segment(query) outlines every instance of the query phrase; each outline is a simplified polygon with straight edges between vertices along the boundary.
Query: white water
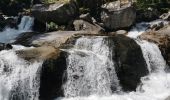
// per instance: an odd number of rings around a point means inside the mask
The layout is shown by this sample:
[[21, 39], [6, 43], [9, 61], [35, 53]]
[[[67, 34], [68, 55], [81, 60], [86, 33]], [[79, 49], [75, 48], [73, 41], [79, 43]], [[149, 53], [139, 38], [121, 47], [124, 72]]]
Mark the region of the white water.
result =
[[15, 50], [21, 49], [25, 49], [24, 47], [20, 46], [14, 46], [14, 48], [15, 49], [6, 51], [6, 50], [0, 52], [0, 100], [38, 100], [39, 94], [40, 70], [42, 63], [41, 61], [39, 62], [30, 63], [20, 58], [15, 54]]
[[21, 20], [21, 22], [18, 26], [18, 29], [11, 28], [7, 27], [2, 31], [4, 32], [0, 32], [0, 42], [6, 43], [10, 43], [14, 41], [17, 36], [24, 32], [30, 32], [32, 30], [32, 26], [34, 23], [34, 18], [27, 16], [23, 16]]
[[111, 47], [109, 47], [109, 41], [104, 40], [107, 37], [81, 37], [83, 38], [79, 38], [76, 42], [75, 47], [67, 51], [70, 53], [68, 57], [68, 61], [67, 76], [67, 82], [64, 86], [64, 92], [66, 97], [67, 97], [88, 96], [93, 94], [102, 95], [111, 95], [113, 91], [112, 90], [117, 91], [115, 90], [120, 91], [121, 87], [120, 89], [119, 83], [114, 67], [114, 63], [112, 60], [112, 52], [114, 45]]
[[[141, 23], [143, 24], [138, 24], [138, 27], [134, 27], [130, 32], [128, 35], [130, 37], [136, 39], [136, 41], [141, 47], [143, 54], [144, 57], [148, 66], [148, 71], [149, 69], [150, 73], [149, 75], [142, 78], [141, 79], [142, 82], [141, 83], [136, 90], [136, 92], [124, 93], [114, 93], [110, 95], [105, 96], [96, 94], [89, 96], [80, 96], [69, 98], [61, 98], [59, 99], [66, 100], [165, 100], [169, 95], [170, 97], [170, 73], [167, 73], [163, 70], [167, 67], [165, 62], [157, 45], [150, 43], [146, 41], [138, 40], [137, 37], [143, 32], [147, 30], [147, 26], [143, 25], [148, 23]], [[97, 47], [96, 49], [98, 49]], [[93, 70], [92, 68], [91, 70]]]

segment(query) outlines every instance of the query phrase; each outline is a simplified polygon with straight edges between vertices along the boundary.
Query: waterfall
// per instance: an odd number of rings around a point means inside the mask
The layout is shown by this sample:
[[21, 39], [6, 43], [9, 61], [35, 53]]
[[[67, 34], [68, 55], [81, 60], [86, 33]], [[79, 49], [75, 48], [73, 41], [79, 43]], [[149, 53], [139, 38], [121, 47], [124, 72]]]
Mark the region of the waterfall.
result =
[[[149, 72], [150, 71], [149, 75], [146, 76], [141, 78], [141, 84], [137, 87], [136, 91], [127, 93], [124, 92], [120, 93], [113, 93], [110, 95], [105, 96], [103, 95], [99, 95], [93, 94], [89, 96], [83, 96], [85, 97], [79, 96], [68, 98], [60, 98], [63, 100], [164, 100], [168, 97], [170, 96], [170, 73], [165, 72], [165, 68], [167, 67], [165, 60], [164, 60], [158, 47], [156, 44], [148, 42], [143, 40], [139, 40], [137, 37], [143, 32], [147, 30], [148, 26], [147, 23], [141, 23], [136, 25], [138, 26], [136, 27], [135, 27], [129, 32], [128, 36], [132, 38], [139, 44], [141, 48], [143, 53], [143, 57], [144, 57], [148, 67]], [[94, 48], [96, 49], [94, 50], [99, 50], [103, 47], [98, 46]], [[93, 59], [84, 63], [86, 64], [93, 61], [94, 61]], [[81, 60], [83, 63], [83, 60], [79, 58], [77, 58], [77, 60]], [[92, 44], [91, 44], [87, 46], [91, 48]], [[87, 43], [87, 39], [83, 42]], [[74, 66], [76, 63], [76, 62], [72, 65], [70, 66]], [[95, 70], [96, 68], [95, 69], [91, 69], [89, 72], [92, 70]], [[93, 54], [89, 53], [87, 54], [91, 55]], [[83, 54], [83, 57], [87, 56]], [[100, 41], [96, 42], [94, 43], [100, 43], [98, 42]], [[156, 23], [157, 23], [157, 21], [153, 22]], [[93, 53], [96, 55], [97, 53]], [[148, 23], [150, 24], [154, 23], [152, 22], [153, 23]], [[71, 53], [75, 53], [75, 50], [74, 52]], [[99, 54], [103, 54], [101, 53], [99, 53]]]
[[16, 37], [20, 35], [22, 33], [26, 32], [30, 32], [32, 29], [32, 27], [34, 23], [34, 18], [27, 16], [23, 16], [19, 25], [18, 24], [18, 29], [17, 29], [6, 27], [3, 32], [0, 32], [0, 42], [6, 43], [10, 43], [14, 41]]
[[68, 49], [69, 55], [67, 59], [67, 81], [65, 85], [63, 86], [64, 88], [64, 93], [66, 97], [86, 96], [93, 95], [93, 94], [100, 95], [111, 95], [113, 91], [119, 91], [120, 89], [119, 82], [115, 71], [114, 64], [112, 57], [113, 56], [112, 51], [114, 47], [114, 45], [110, 45], [108, 39], [107, 41], [107, 37], [90, 37], [86, 36], [88, 37], [82, 37], [78, 39], [77, 40], [73, 48], [69, 50]]
[[21, 22], [18, 26], [20, 31], [21, 30], [26, 31], [31, 31], [32, 29], [32, 27], [34, 23], [34, 18], [33, 18], [29, 16], [23, 16], [21, 20]]
[[15, 50], [20, 49], [25, 47], [18, 46], [14, 46], [14, 49], [12, 50], [7, 50], [9, 51], [4, 50], [0, 52], [0, 100], [38, 100], [39, 95], [39, 91], [40, 73], [40, 69], [42, 64], [41, 60], [40, 62], [35, 62], [33, 63], [27, 62], [24, 60], [20, 58], [15, 54]]

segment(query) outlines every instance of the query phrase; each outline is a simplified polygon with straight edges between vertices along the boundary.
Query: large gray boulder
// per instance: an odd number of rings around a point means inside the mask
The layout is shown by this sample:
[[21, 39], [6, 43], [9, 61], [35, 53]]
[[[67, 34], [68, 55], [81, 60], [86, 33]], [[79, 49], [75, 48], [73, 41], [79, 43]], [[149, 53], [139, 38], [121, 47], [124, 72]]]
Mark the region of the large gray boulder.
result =
[[68, 2], [60, 0], [53, 4], [37, 4], [33, 6], [31, 10], [32, 10], [32, 15], [41, 22], [53, 22], [57, 24], [66, 24], [70, 21], [72, 20], [78, 15], [79, 11], [77, 3], [73, 0], [69, 0]]
[[127, 28], [131, 26], [135, 22], [136, 16], [136, 12], [134, 8], [130, 5], [126, 4], [128, 5], [124, 5], [120, 7], [120, 6], [119, 2], [111, 2], [111, 3], [103, 5], [102, 8], [103, 6], [103, 10], [101, 12], [101, 22], [102, 22], [104, 27], [109, 30], [114, 30], [122, 28]]

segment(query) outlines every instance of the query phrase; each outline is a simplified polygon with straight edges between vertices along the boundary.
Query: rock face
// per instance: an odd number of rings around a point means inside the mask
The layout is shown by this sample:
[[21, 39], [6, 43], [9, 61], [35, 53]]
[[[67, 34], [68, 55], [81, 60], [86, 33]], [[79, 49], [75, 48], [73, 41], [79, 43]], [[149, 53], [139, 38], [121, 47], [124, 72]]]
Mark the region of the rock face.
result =
[[60, 55], [61, 56], [51, 58], [46, 60], [45, 61], [43, 64], [41, 73], [40, 90], [40, 100], [53, 100], [57, 98], [58, 97], [62, 97], [64, 96], [63, 91], [62, 85], [64, 84], [64, 79], [66, 67], [66, 59], [65, 54], [61, 52]]
[[103, 7], [103, 9], [101, 13], [101, 22], [105, 25], [103, 25], [106, 29], [110, 30], [114, 30], [122, 28], [127, 28], [131, 26], [135, 22], [136, 16], [136, 12], [134, 8], [128, 5], [125, 5], [120, 8], [119, 7], [121, 6], [116, 7], [118, 6], [114, 6], [112, 7], [111, 5], [118, 5], [114, 3], [116, 2], [111, 2], [114, 4], [110, 4], [110, 7], [109, 6], [108, 8], [109, 4]]
[[145, 60], [144, 60], [142, 52], [140, 47], [134, 40], [127, 37], [123, 35], [115, 35], [113, 38], [115, 46], [115, 60], [117, 64], [116, 71], [119, 79], [122, 86], [123, 90], [128, 91], [135, 91], [136, 89], [136, 88], [140, 82], [140, 78], [148, 74], [149, 73], [147, 67]]
[[163, 56], [169, 65], [170, 65], [170, 26], [167, 26], [157, 31], [153, 31], [144, 33], [139, 37], [142, 39], [147, 40], [151, 42], [153, 42], [157, 44], [161, 51]]
[[70, 0], [69, 2], [63, 1], [59, 1], [54, 4], [38, 4], [32, 7], [32, 15], [41, 22], [53, 22], [57, 24], [66, 24], [70, 21], [74, 19], [78, 14], [78, 7], [76, 2], [73, 1], [75, 0]]

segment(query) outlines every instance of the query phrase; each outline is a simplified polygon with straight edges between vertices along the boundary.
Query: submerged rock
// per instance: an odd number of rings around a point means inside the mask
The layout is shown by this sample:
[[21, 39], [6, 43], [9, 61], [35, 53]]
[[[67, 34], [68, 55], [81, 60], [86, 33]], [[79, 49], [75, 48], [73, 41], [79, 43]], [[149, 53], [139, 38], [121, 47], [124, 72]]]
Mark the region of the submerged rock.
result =
[[70, 21], [74, 19], [78, 14], [79, 10], [78, 12], [78, 7], [76, 2], [74, 0], [64, 1], [60, 0], [62, 1], [58, 1], [54, 4], [38, 4], [33, 6], [32, 9], [32, 15], [41, 22], [45, 23], [46, 22], [53, 22], [57, 24], [66, 24]]
[[114, 3], [118, 3], [116, 2], [111, 2], [111, 4], [110, 5], [111, 7], [109, 7], [108, 8], [109, 4], [106, 4], [106, 6], [104, 6], [102, 11], [101, 14], [101, 22], [102, 22], [104, 27], [109, 30], [114, 30], [122, 28], [129, 28], [135, 21], [136, 17], [136, 13], [135, 9], [131, 6], [127, 5], [124, 5], [120, 7], [120, 5], [118, 6], [112, 6], [111, 5], [118, 5]]

